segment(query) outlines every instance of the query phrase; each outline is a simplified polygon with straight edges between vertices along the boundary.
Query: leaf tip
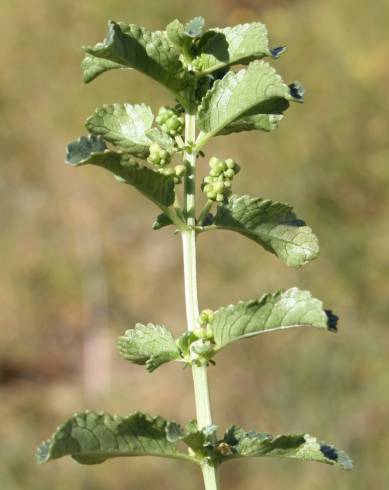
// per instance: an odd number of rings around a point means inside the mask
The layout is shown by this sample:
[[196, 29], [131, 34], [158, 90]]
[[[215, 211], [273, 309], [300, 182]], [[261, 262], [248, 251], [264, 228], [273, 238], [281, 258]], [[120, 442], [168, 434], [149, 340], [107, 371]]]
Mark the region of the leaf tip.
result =
[[298, 102], [303, 102], [304, 100], [304, 96], [306, 91], [302, 84], [298, 81], [294, 81], [293, 83], [289, 85], [290, 93], [290, 94], [293, 99], [294, 100]]
[[336, 333], [338, 330], [337, 325], [339, 318], [337, 315], [332, 312], [332, 310], [325, 310], [325, 313], [327, 317], [327, 327], [330, 332], [332, 332]]
[[51, 442], [50, 440], [41, 443], [38, 447], [36, 451], [36, 460], [38, 464], [42, 464], [46, 463], [49, 459], [49, 457]]
[[320, 451], [326, 459], [328, 459], [333, 464], [337, 464], [340, 468], [344, 470], [349, 471], [353, 469], [353, 462], [349, 456], [343, 451], [339, 450], [332, 446], [323, 442], [320, 446]]
[[280, 46], [272, 49], [270, 49], [271, 58], [272, 57], [273, 59], [277, 59], [288, 50], [286, 46]]

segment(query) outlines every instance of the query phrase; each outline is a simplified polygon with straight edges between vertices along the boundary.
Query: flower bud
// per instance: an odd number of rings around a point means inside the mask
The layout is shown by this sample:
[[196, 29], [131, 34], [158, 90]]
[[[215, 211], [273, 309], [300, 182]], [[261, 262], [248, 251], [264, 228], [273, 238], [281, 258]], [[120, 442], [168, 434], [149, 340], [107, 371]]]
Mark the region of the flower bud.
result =
[[201, 326], [204, 326], [212, 322], [214, 317], [214, 312], [210, 309], [204, 309], [200, 314], [198, 321]]

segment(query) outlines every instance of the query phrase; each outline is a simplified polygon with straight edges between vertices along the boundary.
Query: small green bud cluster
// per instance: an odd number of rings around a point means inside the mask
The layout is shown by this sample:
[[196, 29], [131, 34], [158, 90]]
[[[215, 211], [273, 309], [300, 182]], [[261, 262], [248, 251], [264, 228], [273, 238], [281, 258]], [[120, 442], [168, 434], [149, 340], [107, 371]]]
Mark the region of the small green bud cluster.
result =
[[156, 117], [156, 121], [163, 131], [169, 135], [173, 137], [180, 135], [183, 131], [184, 127], [184, 120], [183, 116], [178, 113], [172, 108], [166, 106], [162, 106], [159, 110], [158, 116]]
[[194, 333], [198, 339], [209, 340], [213, 340], [213, 334], [211, 329], [210, 324], [213, 320], [214, 316], [214, 312], [209, 309], [204, 309], [200, 314], [198, 321], [200, 328], [196, 329]]
[[204, 178], [202, 189], [210, 201], [215, 201], [221, 203], [231, 194], [232, 181], [235, 175], [239, 172], [240, 168], [233, 159], [220, 160], [216, 157], [212, 157], [209, 162], [210, 169], [211, 169], [208, 176]]
[[167, 176], [173, 176], [174, 178], [174, 182], [177, 184], [181, 183], [184, 175], [186, 171], [186, 166], [181, 164], [174, 167], [164, 168], [159, 169], [159, 172]]
[[157, 143], [152, 143], [149, 148], [149, 152], [148, 161], [152, 164], [159, 167], [164, 167], [170, 163], [172, 156], [168, 151], [168, 150], [161, 148], [159, 144]]

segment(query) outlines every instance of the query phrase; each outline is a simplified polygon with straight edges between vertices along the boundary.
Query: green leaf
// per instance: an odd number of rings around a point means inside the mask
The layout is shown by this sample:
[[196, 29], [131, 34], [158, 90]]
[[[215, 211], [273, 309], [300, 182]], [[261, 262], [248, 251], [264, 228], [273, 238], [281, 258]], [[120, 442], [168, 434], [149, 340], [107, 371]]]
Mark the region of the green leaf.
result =
[[40, 464], [68, 455], [79, 463], [89, 465], [101, 463], [110, 458], [134, 456], [155, 456], [188, 460], [193, 462], [197, 462], [187, 454], [179, 451], [176, 444], [169, 441], [167, 437], [167, 426], [172, 423], [160, 417], [155, 417], [139, 412], [132, 414], [125, 418], [89, 411], [85, 411], [74, 416], [58, 428], [51, 438], [40, 445], [37, 451], [37, 459]]
[[192, 37], [187, 34], [185, 30], [185, 26], [178, 20], [176, 19], [169, 24], [166, 29], [166, 35], [169, 40], [177, 50], [178, 52], [182, 54], [184, 59], [186, 63], [190, 63], [192, 61], [192, 57], [193, 41]]
[[180, 355], [174, 339], [170, 331], [163, 326], [155, 325], [150, 323], [146, 325], [137, 324], [134, 329], [127, 330], [124, 335], [118, 338], [117, 345], [118, 350], [121, 356], [128, 360], [141, 365], [146, 365], [147, 369], [151, 372], [161, 365], [168, 362], [178, 359]]
[[177, 50], [177, 51], [181, 53], [186, 64], [192, 64], [195, 45], [193, 41], [201, 36], [204, 24], [204, 19], [201, 17], [196, 17], [190, 21], [185, 25], [176, 19], [169, 24], [166, 29], [166, 33], [167, 37]]
[[185, 34], [186, 34], [192, 38], [198, 38], [202, 35], [205, 22], [204, 18], [200, 16], [197, 16], [186, 23], [185, 28]]
[[87, 54], [81, 63], [81, 68], [83, 72], [83, 80], [85, 83], [89, 83], [99, 76], [101, 74], [107, 71], [116, 69], [120, 69], [124, 68], [122, 65], [111, 61], [99, 58], [94, 57]]
[[342, 469], [347, 470], [351, 470], [353, 466], [352, 461], [346, 453], [324, 442], [317, 441], [317, 439], [307, 434], [289, 435], [281, 435], [273, 436], [265, 433], [247, 432], [236, 426], [232, 426], [227, 430], [223, 442], [230, 448], [230, 453], [221, 457], [222, 461], [226, 461], [232, 459], [242, 457], [254, 457], [277, 456], [296, 459], [319, 462], [337, 466]]
[[194, 62], [195, 66], [203, 73], [211, 73], [224, 67], [236, 64], [247, 64], [251, 61], [273, 55], [268, 45], [268, 33], [265, 25], [259, 22], [255, 22], [224, 28], [214, 28], [206, 32], [200, 40], [199, 53]]
[[151, 142], [156, 143], [163, 149], [167, 150], [172, 155], [175, 151], [175, 143], [173, 139], [169, 135], [158, 128], [154, 127], [147, 131], [146, 136]]
[[296, 288], [292, 288], [284, 292], [280, 291], [272, 294], [265, 294], [258, 300], [253, 300], [245, 302], [241, 301], [236, 304], [220, 308], [214, 312], [212, 320], [207, 327], [211, 329], [216, 346], [215, 350], [219, 350], [231, 342], [250, 337], [266, 332], [282, 329], [301, 327], [313, 327], [335, 331], [337, 318], [329, 310], [324, 310], [322, 302], [314, 297], [307, 291], [302, 291]]
[[[84, 74], [87, 82], [105, 71], [115, 68], [133, 68], [152, 78], [174, 92], [178, 92], [186, 88], [188, 84], [188, 73], [184, 69], [176, 49], [170, 45], [164, 32], [150, 32], [143, 28], [132, 24], [117, 23], [110, 21], [108, 25], [108, 33], [106, 39], [92, 47], [84, 47], [89, 61], [84, 61], [84, 71], [86, 66], [88, 72]], [[93, 67], [93, 59], [96, 59], [97, 68]], [[105, 66], [101, 60], [109, 63]]]
[[252, 198], [246, 195], [240, 196], [232, 195], [226, 205], [219, 206], [212, 225], [204, 227], [203, 230], [223, 229], [237, 232], [259, 244], [267, 250], [276, 255], [289, 266], [299, 267], [316, 258], [319, 252], [318, 240], [309, 227], [302, 221], [298, 219], [289, 205], [259, 198]]
[[165, 227], [173, 224], [173, 223], [169, 216], [168, 216], [164, 213], [160, 213], [162, 214], [158, 215], [153, 224], [152, 227], [153, 230], [158, 230]]
[[221, 133], [224, 128], [248, 113], [255, 114], [278, 114], [280, 105], [287, 107], [289, 101], [301, 101], [300, 92], [293, 90], [283, 82], [281, 78], [271, 66], [263, 61], [254, 61], [247, 68], [236, 73], [228, 72], [221, 80], [217, 80], [204, 97], [198, 111], [198, 124], [204, 134], [199, 138], [198, 147], [203, 146], [205, 142], [215, 135]]
[[283, 115], [281, 114], [260, 114], [256, 115], [250, 116], [245, 116], [236, 120], [224, 128], [217, 135], [224, 135], [246, 131], [256, 130], [260, 130], [268, 132], [272, 131], [278, 128], [278, 124], [281, 119], [282, 121]]
[[214, 441], [216, 440], [217, 426], [211, 425], [204, 427], [200, 430], [196, 420], [193, 420], [186, 424], [185, 429], [184, 429], [179, 425], [173, 422], [168, 425], [167, 430], [167, 437], [172, 442], [182, 441], [201, 459], [214, 456]]
[[139, 164], [132, 158], [125, 154], [115, 152], [108, 150], [102, 137], [91, 135], [87, 137], [82, 137], [69, 145], [66, 159], [67, 163], [73, 166], [78, 166], [90, 164], [102, 167], [112, 172], [120, 181], [133, 186], [163, 210], [173, 204], [175, 198], [173, 177], [163, 175]]
[[222, 129], [217, 135], [225, 135], [244, 131], [259, 130], [269, 132], [277, 129], [279, 121], [283, 120], [283, 112], [289, 108], [289, 102], [284, 99], [279, 99], [272, 103], [271, 113], [261, 114], [256, 113], [256, 108], [247, 112], [247, 113], [232, 122]]
[[113, 144], [120, 149], [137, 157], [146, 158], [149, 152], [149, 147], [151, 143], [145, 134], [151, 129], [154, 118], [151, 108], [143, 104], [139, 105], [123, 104], [114, 104], [112, 105], [105, 105], [95, 110], [94, 114], [88, 118], [85, 125], [88, 130], [93, 134], [97, 136], [101, 136], [107, 141]]

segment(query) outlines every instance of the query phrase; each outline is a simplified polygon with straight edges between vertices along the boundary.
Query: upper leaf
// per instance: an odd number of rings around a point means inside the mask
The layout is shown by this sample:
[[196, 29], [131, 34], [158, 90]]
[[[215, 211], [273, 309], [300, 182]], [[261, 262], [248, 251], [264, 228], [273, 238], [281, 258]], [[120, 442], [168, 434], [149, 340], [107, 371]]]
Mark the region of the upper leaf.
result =
[[269, 113], [256, 113], [257, 109], [255, 108], [249, 111], [223, 128], [217, 135], [225, 135], [244, 131], [259, 130], [269, 132], [277, 129], [279, 121], [283, 120], [283, 112], [289, 108], [289, 102], [284, 99], [278, 99], [273, 101]]
[[217, 80], [204, 97], [198, 111], [198, 123], [204, 134], [199, 138], [198, 144], [199, 148], [211, 137], [221, 132], [224, 128], [251, 111], [251, 114], [279, 114], [280, 103], [286, 108], [289, 101], [302, 101], [301, 92], [294, 90], [283, 82], [281, 78], [271, 66], [263, 61], [254, 61], [247, 68], [236, 73], [228, 72], [221, 80]]
[[318, 240], [304, 221], [298, 220], [289, 205], [259, 198], [252, 198], [246, 195], [239, 197], [233, 194], [226, 205], [219, 206], [212, 225], [204, 227], [203, 230], [222, 229], [235, 231], [253, 240], [261, 245], [267, 250], [275, 254], [289, 266], [298, 267], [316, 258], [319, 251]]
[[[108, 25], [108, 33], [106, 39], [92, 47], [84, 47], [87, 54], [86, 59], [83, 63], [84, 77], [86, 83], [105, 71], [116, 68], [133, 68], [152, 78], [174, 92], [179, 92], [188, 85], [188, 73], [184, 70], [177, 51], [169, 43], [164, 32], [150, 32], [143, 28], [132, 24], [117, 23], [110, 21]], [[106, 60], [103, 64], [101, 60]], [[96, 64], [94, 67], [94, 59]]]
[[81, 63], [81, 67], [83, 74], [83, 79], [85, 83], [89, 83], [99, 76], [101, 74], [107, 71], [115, 69], [121, 69], [126, 68], [118, 63], [117, 63], [90, 55], [86, 55]]
[[268, 36], [266, 26], [258, 22], [223, 28], [214, 28], [206, 32], [201, 39], [198, 50], [199, 54], [194, 61], [194, 65], [203, 73], [210, 73], [226, 66], [237, 64], [246, 64], [255, 59], [259, 59], [272, 54], [268, 45]]
[[126, 359], [138, 364], [145, 365], [150, 373], [162, 364], [178, 359], [180, 355], [174, 339], [170, 331], [165, 327], [149, 323], [148, 325], [137, 324], [134, 329], [127, 330], [124, 335], [118, 338], [117, 345], [119, 353]]
[[257, 114], [259, 115], [245, 116], [236, 120], [224, 128], [217, 135], [224, 135], [246, 131], [256, 130], [260, 130], [268, 132], [275, 130], [278, 126], [279, 121], [283, 118], [283, 114]]
[[50, 439], [40, 445], [37, 451], [37, 459], [40, 464], [68, 455], [81, 464], [99, 464], [110, 458], [129, 456], [155, 456], [171, 458], [179, 458], [197, 462], [187, 454], [179, 451], [176, 444], [168, 440], [167, 431], [170, 422], [160, 417], [153, 417], [149, 415], [137, 412], [125, 418], [90, 411], [86, 411], [75, 415], [69, 420], [59, 427]]
[[284, 292], [280, 291], [272, 294], [265, 294], [258, 300], [253, 300], [223, 307], [214, 312], [212, 320], [209, 324], [217, 350], [234, 341], [253, 336], [268, 331], [297, 327], [314, 327], [336, 331], [336, 317], [330, 312], [323, 309], [323, 305], [321, 301], [311, 296], [309, 292], [292, 288]]
[[169, 40], [182, 55], [187, 64], [192, 63], [194, 54], [194, 41], [202, 35], [204, 24], [204, 18], [200, 17], [196, 17], [190, 21], [185, 25], [176, 19], [169, 24], [166, 29], [166, 34]]
[[113, 144], [120, 149], [131, 154], [143, 158], [147, 158], [149, 151], [150, 141], [145, 134], [152, 126], [154, 118], [151, 108], [143, 104], [139, 105], [123, 104], [114, 104], [112, 105], [105, 105], [95, 110], [94, 114], [88, 118], [85, 125], [88, 130], [93, 134], [97, 136], [101, 136], [107, 141]]
[[351, 470], [353, 466], [352, 461], [346, 453], [324, 442], [317, 441], [317, 439], [307, 434], [289, 435], [281, 435], [273, 436], [265, 433], [247, 432], [237, 426], [232, 426], [227, 431], [223, 441], [226, 447], [222, 456], [223, 461], [240, 457], [251, 457], [278, 456], [296, 459], [320, 462], [337, 466], [345, 470]]
[[197, 16], [186, 23], [185, 28], [185, 34], [193, 38], [198, 38], [202, 35], [205, 22], [204, 18], [200, 16]]
[[174, 187], [174, 180], [172, 177], [163, 175], [139, 164], [133, 159], [127, 155], [108, 150], [103, 139], [98, 136], [91, 135], [87, 137], [82, 137], [69, 145], [66, 160], [69, 165], [76, 166], [90, 164], [102, 167], [112, 172], [122, 181], [133, 186], [157, 205], [164, 210], [172, 204], [175, 198]]

